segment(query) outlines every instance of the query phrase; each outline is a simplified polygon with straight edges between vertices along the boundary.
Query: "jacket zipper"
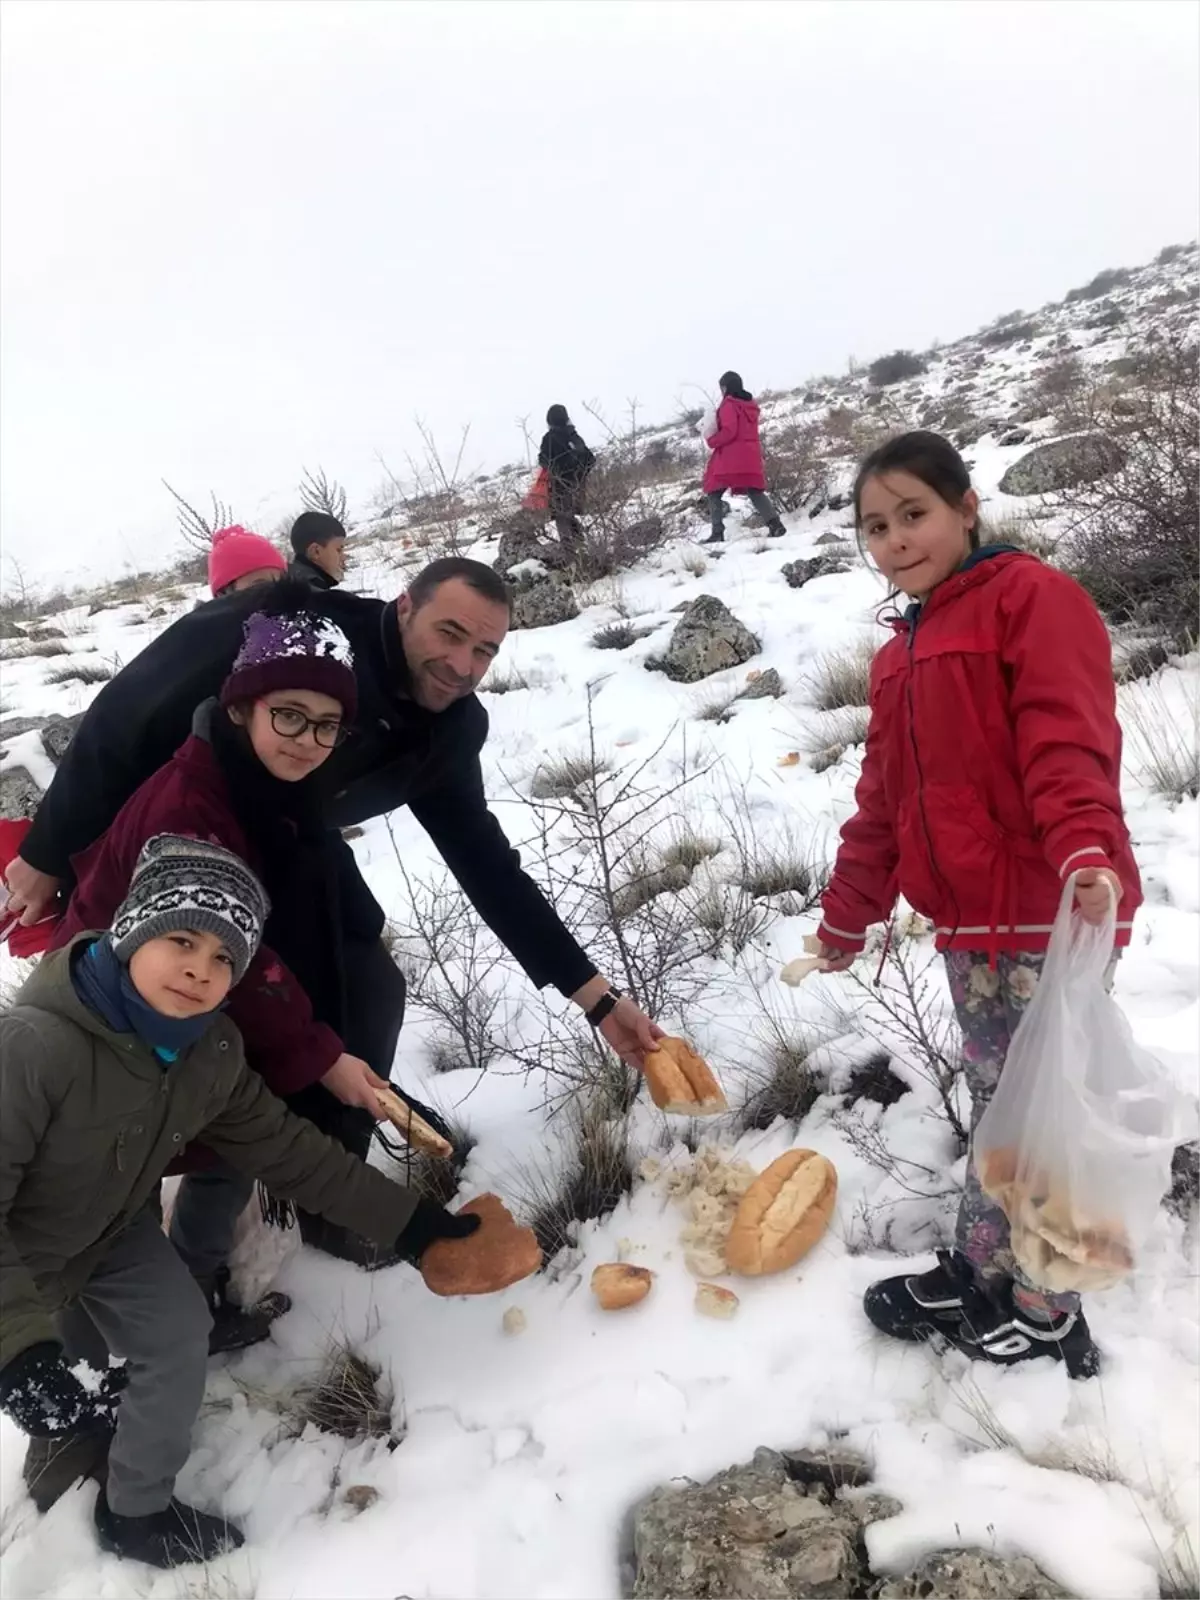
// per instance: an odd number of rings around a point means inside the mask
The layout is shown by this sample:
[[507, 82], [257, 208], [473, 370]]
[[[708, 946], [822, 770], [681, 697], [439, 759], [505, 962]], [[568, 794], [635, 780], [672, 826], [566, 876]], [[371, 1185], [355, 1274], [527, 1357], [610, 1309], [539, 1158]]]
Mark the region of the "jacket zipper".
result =
[[961, 921], [961, 914], [956, 897], [938, 865], [933, 846], [932, 836], [924, 803], [925, 782], [915, 728], [915, 705], [914, 696], [915, 638], [921, 612], [920, 606], [909, 622], [907, 643], [908, 661], [905, 690], [909, 734], [917, 780], [917, 803], [931, 871], [954, 908], [955, 933]]

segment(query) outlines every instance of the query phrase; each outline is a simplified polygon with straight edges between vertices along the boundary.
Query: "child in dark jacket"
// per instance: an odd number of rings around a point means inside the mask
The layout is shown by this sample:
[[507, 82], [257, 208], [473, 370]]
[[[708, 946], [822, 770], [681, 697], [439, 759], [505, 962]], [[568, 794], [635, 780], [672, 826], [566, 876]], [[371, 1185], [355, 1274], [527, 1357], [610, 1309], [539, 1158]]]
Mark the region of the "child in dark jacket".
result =
[[[243, 643], [219, 697], [198, 707], [192, 734], [172, 759], [132, 795], [103, 836], [73, 861], [77, 885], [51, 945], [57, 949], [85, 929], [110, 926], [143, 845], [157, 833], [180, 833], [220, 843], [247, 862], [262, 879], [273, 904], [263, 943], [230, 1001], [230, 1015], [242, 1035], [249, 1062], [273, 1091], [334, 1136], [343, 1107], [352, 1108], [369, 1129], [379, 1106], [373, 1092], [388, 1081], [344, 1046], [340, 930], [348, 918], [340, 897], [339, 857], [349, 850], [340, 836], [325, 827], [316, 788], [321, 768], [345, 736], [356, 711], [357, 690], [351, 646], [340, 629], [319, 611], [313, 591], [282, 582], [244, 623]], [[268, 1296], [250, 1308], [237, 1306], [229, 1299], [227, 1262], [237, 1221], [254, 1188], [245, 1175], [192, 1149], [174, 1167], [186, 1170], [172, 1218], [171, 1237], [211, 1303], [213, 1352], [243, 1347], [267, 1336], [273, 1315], [288, 1308], [285, 1296]], [[338, 1232], [320, 1219], [304, 1220], [305, 1234]], [[364, 1240], [355, 1241], [360, 1259], [370, 1248]]]
[[582, 440], [563, 405], [557, 404], [547, 409], [547, 429], [539, 450], [539, 465], [546, 470], [549, 481], [549, 510], [564, 550], [569, 554], [577, 554], [583, 541], [579, 515], [582, 510], [586, 480], [595, 464], [594, 454]]
[[[210, 1318], [202, 1294], [161, 1228], [158, 1188], [172, 1156], [197, 1136], [240, 1172], [268, 1181], [273, 1191], [391, 1246], [416, 1263], [432, 1239], [464, 1237], [477, 1226], [389, 1181], [288, 1110], [246, 1066], [239, 1033], [219, 1008], [254, 959], [268, 908], [265, 892], [245, 864], [221, 846], [164, 834], [148, 841], [109, 934], [84, 933], [40, 964], [0, 1026], [0, 1406], [31, 1437], [24, 1477], [42, 1510], [81, 1475], [103, 1477], [94, 1515], [102, 1548], [160, 1566], [207, 1559], [242, 1542], [239, 1530], [172, 1497], [204, 1390]], [[110, 1374], [109, 1356], [126, 1360], [123, 1390]]]
[[[980, 547], [978, 500], [965, 465], [948, 440], [916, 431], [890, 441], [863, 462], [854, 489], [856, 522], [869, 555], [908, 606], [872, 665], [869, 730], [854, 814], [845, 827], [818, 934], [832, 971], [845, 970], [863, 947], [866, 928], [889, 917], [898, 893], [934, 923], [964, 1041], [964, 1067], [975, 1127], [996, 1088], [1014, 1031], [1036, 988], [1064, 885], [1072, 879], [1078, 914], [1099, 923], [1116, 907], [1116, 944], [1126, 944], [1141, 891], [1119, 792], [1121, 746], [1108, 634], [1090, 598], [1070, 577], [1009, 546]], [[1046, 1292], [1023, 1275], [1011, 1253], [1007, 1217], [982, 1191], [972, 1159], [958, 1218], [956, 1245], [929, 1273], [891, 1277], [868, 1290], [864, 1307], [873, 1324], [894, 1337], [918, 1341], [938, 1332], [973, 1357], [1006, 1364], [1046, 1354], [1061, 1358], [1075, 1378], [1098, 1371], [1098, 1357], [1076, 1294]]]

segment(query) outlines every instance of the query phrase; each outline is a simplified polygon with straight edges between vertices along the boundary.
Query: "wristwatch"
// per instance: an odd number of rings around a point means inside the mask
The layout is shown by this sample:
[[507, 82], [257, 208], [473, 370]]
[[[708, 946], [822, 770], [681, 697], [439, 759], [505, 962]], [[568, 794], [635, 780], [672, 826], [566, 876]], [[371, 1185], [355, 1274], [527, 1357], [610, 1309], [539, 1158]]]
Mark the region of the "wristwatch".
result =
[[622, 995], [621, 990], [611, 988], [603, 994], [592, 1008], [585, 1013], [585, 1019], [592, 1028], [596, 1029], [613, 1011]]

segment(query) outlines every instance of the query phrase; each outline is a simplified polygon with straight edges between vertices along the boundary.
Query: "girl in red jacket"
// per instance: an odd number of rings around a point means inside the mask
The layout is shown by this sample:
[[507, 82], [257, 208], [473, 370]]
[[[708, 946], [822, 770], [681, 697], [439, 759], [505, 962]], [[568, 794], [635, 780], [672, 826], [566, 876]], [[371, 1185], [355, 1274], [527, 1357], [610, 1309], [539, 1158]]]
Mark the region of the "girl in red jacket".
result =
[[[275, 1093], [344, 1144], [339, 1123], [350, 1106], [380, 1117], [374, 1090], [387, 1084], [343, 1045], [338, 930], [347, 919], [338, 872], [338, 853], [349, 848], [324, 826], [313, 781], [356, 713], [357, 687], [350, 643], [336, 625], [316, 611], [312, 591], [282, 582], [244, 624], [243, 645], [217, 699], [198, 707], [191, 735], [172, 759], [134, 792], [103, 836], [73, 860], [76, 887], [51, 944], [58, 949], [84, 930], [109, 928], [144, 844], [158, 833], [181, 834], [220, 844], [247, 862], [266, 884], [272, 900], [267, 936], [230, 999], [230, 1015], [244, 1037], [248, 1060]], [[267, 1337], [271, 1320], [287, 1307], [286, 1297], [274, 1294], [250, 1309], [233, 1306], [225, 1293], [235, 1225], [253, 1190], [253, 1182], [202, 1152], [189, 1149], [172, 1217], [171, 1238], [210, 1301], [213, 1351], [238, 1348]]]
[[[869, 730], [854, 815], [845, 827], [818, 934], [832, 971], [846, 970], [862, 947], [868, 925], [889, 919], [898, 892], [934, 924], [964, 1041], [964, 1067], [975, 1127], [997, 1084], [1016, 1025], [1036, 988], [1064, 882], [1073, 875], [1078, 912], [1089, 922], [1101, 922], [1117, 898], [1117, 944], [1126, 944], [1141, 891], [1119, 794], [1121, 743], [1108, 634], [1090, 598], [1070, 577], [1009, 546], [980, 547], [978, 499], [960, 455], [939, 435], [916, 431], [891, 440], [864, 461], [853, 489], [860, 542], [906, 606], [872, 665]], [[885, 1279], [868, 1289], [864, 1307], [873, 1325], [894, 1337], [918, 1341], [938, 1332], [972, 1356], [1005, 1364], [1049, 1353], [1063, 1360], [1072, 1376], [1091, 1376], [1099, 1363], [1077, 1295], [1045, 1293], [1023, 1277], [1012, 1255], [1005, 1213], [984, 1195], [969, 1161], [953, 1252], [942, 1252], [933, 1271]]]
[[744, 493], [766, 521], [768, 536], [780, 538], [786, 531], [777, 511], [765, 492], [766, 485], [759, 433], [759, 408], [752, 395], [746, 390], [738, 373], [729, 370], [719, 380], [722, 399], [716, 414], [716, 428], [704, 438], [710, 454], [703, 480], [703, 488], [709, 502], [712, 531], [705, 544], [722, 543], [724, 538], [725, 490]]

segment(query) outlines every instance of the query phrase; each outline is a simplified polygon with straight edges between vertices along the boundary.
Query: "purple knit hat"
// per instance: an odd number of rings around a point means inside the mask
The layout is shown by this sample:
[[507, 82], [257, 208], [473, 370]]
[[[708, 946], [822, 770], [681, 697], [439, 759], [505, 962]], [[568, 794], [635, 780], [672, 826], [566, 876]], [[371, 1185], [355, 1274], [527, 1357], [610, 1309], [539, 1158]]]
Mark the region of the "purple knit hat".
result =
[[341, 703], [345, 720], [352, 721], [357, 712], [357, 690], [352, 649], [344, 632], [328, 618], [306, 611], [278, 615], [259, 610], [245, 620], [242, 645], [219, 697], [223, 706], [256, 699], [273, 691], [304, 689], [327, 694]]

